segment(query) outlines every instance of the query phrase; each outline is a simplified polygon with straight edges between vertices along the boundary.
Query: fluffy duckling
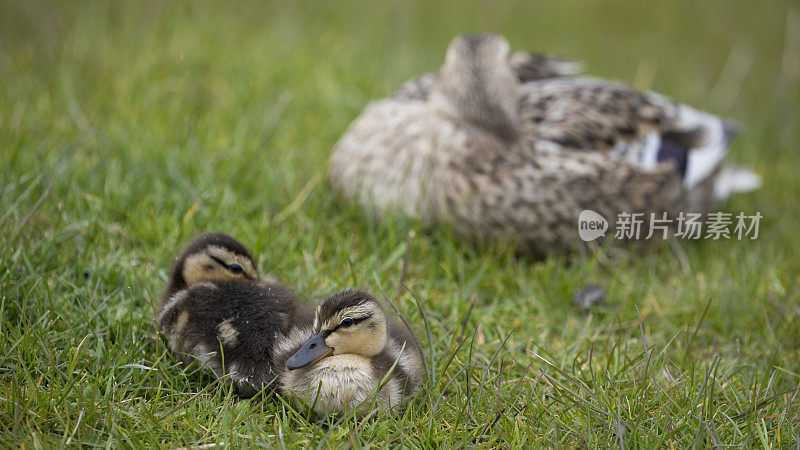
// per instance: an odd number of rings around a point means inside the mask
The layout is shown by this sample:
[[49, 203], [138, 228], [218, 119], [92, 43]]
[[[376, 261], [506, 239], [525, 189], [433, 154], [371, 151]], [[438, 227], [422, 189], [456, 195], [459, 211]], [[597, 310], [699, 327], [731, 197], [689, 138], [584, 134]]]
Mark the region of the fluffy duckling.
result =
[[521, 249], [540, 254], [581, 248], [576, 222], [581, 211], [589, 208], [603, 215], [613, 226], [619, 212], [667, 214], [674, 219], [678, 211], [704, 212], [733, 192], [758, 188], [760, 179], [748, 169], [726, 169], [720, 165], [735, 130], [727, 121], [649, 92], [641, 92], [620, 83], [584, 77], [554, 76], [526, 79], [510, 54], [507, 40], [497, 35], [458, 36], [449, 46], [443, 65], [436, 74], [410, 82], [394, 96], [371, 104], [354, 121], [336, 145], [330, 158], [329, 177], [333, 190], [381, 216], [392, 210], [433, 223], [447, 223], [464, 235], [480, 240], [511, 239], [519, 242]]
[[254, 280], [260, 277], [251, 253], [245, 246], [232, 237], [222, 233], [214, 232], [203, 234], [190, 243], [176, 259], [169, 282], [162, 297], [165, 303], [174, 294], [200, 281], [231, 281]]
[[[377, 391], [376, 403], [380, 409], [395, 411], [404, 406], [420, 387], [425, 377], [421, 349], [415, 336], [404, 327], [388, 320], [378, 300], [363, 291], [347, 290], [328, 297], [294, 326], [284, 342], [277, 342], [274, 350], [276, 363], [284, 365], [286, 370], [280, 377], [282, 391], [294, 398], [298, 406], [307, 405], [316, 413], [322, 415], [351, 410], [364, 403], [370, 404]], [[384, 385], [377, 390], [383, 380]]]
[[156, 321], [162, 333], [166, 336], [170, 350], [179, 355], [185, 364], [198, 360], [217, 377], [226, 376], [241, 395], [252, 395], [273, 382], [280, 373], [272, 358], [272, 346], [289, 330], [295, 311], [295, 296], [291, 290], [272, 279], [260, 278], [251, 254], [247, 248], [231, 237], [220, 233], [212, 233], [201, 236], [187, 246], [175, 264], [172, 276], [165, 291], [163, 304], [156, 314]]

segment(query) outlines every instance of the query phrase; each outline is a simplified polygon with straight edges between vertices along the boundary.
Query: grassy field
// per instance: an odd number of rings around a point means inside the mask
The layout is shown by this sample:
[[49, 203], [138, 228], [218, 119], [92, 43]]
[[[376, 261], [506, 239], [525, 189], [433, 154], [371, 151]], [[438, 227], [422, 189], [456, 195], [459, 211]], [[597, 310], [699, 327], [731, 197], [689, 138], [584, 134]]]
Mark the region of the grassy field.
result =
[[[783, 449], [797, 442], [800, 431], [800, 207], [800, 129], [800, 7], [792, 1], [553, 2], [549, 3], [311, 2], [273, 4], [188, 2], [42, 2], [14, 0], [0, 2], [0, 447], [108, 446], [271, 445], [449, 447], [453, 446], [684, 447], [728, 445]], [[387, 95], [404, 80], [439, 66], [450, 38], [467, 31], [494, 31], [507, 35], [514, 49], [537, 49], [582, 59], [591, 74], [624, 80], [739, 121], [747, 127], [732, 149], [729, 160], [754, 167], [766, 181], [761, 191], [737, 197], [724, 209], [764, 215], [757, 241], [684, 241], [685, 263], [667, 245], [645, 256], [627, 255], [609, 265], [592, 256], [536, 261], [517, 257], [505, 246], [476, 249], [444, 229], [429, 229], [401, 219], [378, 225], [333, 196], [325, 180], [326, 159], [337, 137], [369, 101]], [[155, 335], [152, 315], [174, 255], [187, 240], [208, 229], [225, 231], [252, 247], [262, 271], [272, 271], [310, 300], [352, 286], [387, 292], [424, 339], [434, 371], [429, 386], [400, 417], [308, 419], [275, 397], [240, 401], [223, 386], [183, 369]], [[571, 305], [572, 292], [592, 281], [606, 288], [609, 304], [586, 315]], [[431, 334], [409, 293], [397, 288], [407, 258], [406, 282], [419, 300]]]

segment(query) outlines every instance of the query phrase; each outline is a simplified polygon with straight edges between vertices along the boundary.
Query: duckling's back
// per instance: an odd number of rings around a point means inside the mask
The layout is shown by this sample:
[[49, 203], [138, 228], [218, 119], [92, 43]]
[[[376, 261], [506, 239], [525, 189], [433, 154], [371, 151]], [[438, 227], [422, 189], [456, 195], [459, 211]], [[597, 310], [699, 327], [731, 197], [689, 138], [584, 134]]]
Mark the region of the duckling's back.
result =
[[241, 395], [252, 395], [274, 381], [278, 374], [272, 352], [273, 344], [288, 331], [295, 314], [295, 296], [289, 288], [280, 284], [262, 280], [252, 281], [218, 282], [201, 282], [179, 291], [169, 298], [156, 318], [160, 330], [167, 337], [169, 348], [180, 356], [186, 364], [198, 360], [206, 365], [216, 376], [228, 376]]

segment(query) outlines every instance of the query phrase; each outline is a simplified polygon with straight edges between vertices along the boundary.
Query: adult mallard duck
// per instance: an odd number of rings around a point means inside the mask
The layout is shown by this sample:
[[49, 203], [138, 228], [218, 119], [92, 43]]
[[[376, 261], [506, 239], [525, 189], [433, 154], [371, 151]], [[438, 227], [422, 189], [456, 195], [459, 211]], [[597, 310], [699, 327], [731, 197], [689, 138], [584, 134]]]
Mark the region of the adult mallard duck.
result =
[[522, 248], [538, 254], [580, 248], [577, 223], [580, 212], [590, 208], [613, 223], [619, 212], [667, 214], [673, 218], [678, 211], [705, 212], [732, 192], [757, 188], [759, 178], [749, 170], [720, 168], [728, 143], [737, 130], [729, 122], [650, 92], [641, 92], [620, 83], [592, 78], [565, 76], [574, 66], [526, 75], [525, 68], [538, 67], [551, 60], [542, 57], [537, 61], [522, 54], [509, 57], [509, 45], [503, 37], [490, 35], [457, 36], [449, 47], [441, 70], [409, 82], [392, 97], [370, 104], [350, 126], [334, 148], [329, 164], [329, 179], [335, 191], [381, 216], [396, 211], [428, 222], [449, 224], [462, 234], [477, 239], [509, 239], [518, 241]]
[[389, 320], [377, 300], [366, 292], [355, 290], [347, 290], [326, 298], [309, 314], [297, 320], [285, 340], [276, 343], [274, 352], [276, 364], [282, 361], [286, 370], [280, 376], [281, 390], [296, 400], [298, 405], [310, 407], [317, 415], [356, 410], [361, 404], [370, 404], [374, 397], [377, 408], [389, 411], [396, 411], [404, 406], [421, 385], [425, 377], [422, 352], [417, 340], [410, 330]]

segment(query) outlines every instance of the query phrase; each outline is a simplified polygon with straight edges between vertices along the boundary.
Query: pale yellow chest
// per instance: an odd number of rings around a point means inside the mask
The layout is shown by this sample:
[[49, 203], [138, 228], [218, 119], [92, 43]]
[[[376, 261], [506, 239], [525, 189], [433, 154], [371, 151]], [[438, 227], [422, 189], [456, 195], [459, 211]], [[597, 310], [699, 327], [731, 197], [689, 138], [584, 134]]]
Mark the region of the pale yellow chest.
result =
[[[374, 375], [369, 358], [348, 354], [330, 356], [307, 368], [286, 372], [281, 377], [284, 392], [293, 396], [299, 407], [307, 406], [320, 415], [352, 409], [364, 403], [371, 403], [377, 388], [381, 380]], [[379, 407], [391, 408], [401, 401], [401, 392], [392, 379], [378, 394], [377, 403]]]

